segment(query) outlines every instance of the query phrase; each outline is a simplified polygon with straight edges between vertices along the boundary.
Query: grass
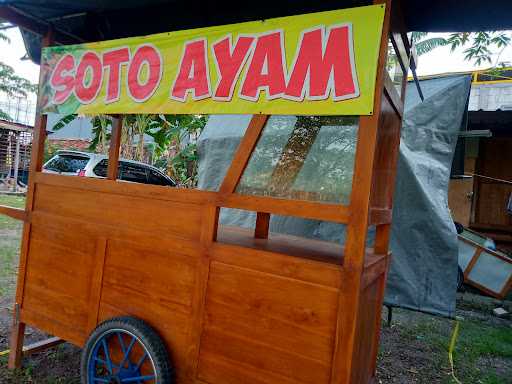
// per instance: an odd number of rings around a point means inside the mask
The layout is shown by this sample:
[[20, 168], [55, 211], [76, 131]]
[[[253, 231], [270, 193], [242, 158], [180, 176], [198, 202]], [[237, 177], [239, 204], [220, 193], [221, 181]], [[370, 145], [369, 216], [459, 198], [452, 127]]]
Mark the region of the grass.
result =
[[[494, 384], [512, 383], [512, 328], [508, 325], [501, 325], [489, 324], [484, 321], [464, 320], [460, 322], [459, 334], [453, 354], [456, 378], [463, 383]], [[428, 317], [427, 319], [411, 326], [402, 324], [401, 337], [406, 342], [413, 339], [420, 340], [426, 347], [434, 352], [434, 366], [441, 372], [445, 372], [443, 384], [455, 384], [456, 382], [449, 373], [448, 350], [454, 323], [448, 320]]]
[[[10, 293], [14, 289], [16, 269], [19, 251], [22, 223], [4, 215], [0, 215], [0, 296]], [[25, 205], [25, 197], [20, 196], [0, 195], [0, 204], [17, 208], [23, 208]]]

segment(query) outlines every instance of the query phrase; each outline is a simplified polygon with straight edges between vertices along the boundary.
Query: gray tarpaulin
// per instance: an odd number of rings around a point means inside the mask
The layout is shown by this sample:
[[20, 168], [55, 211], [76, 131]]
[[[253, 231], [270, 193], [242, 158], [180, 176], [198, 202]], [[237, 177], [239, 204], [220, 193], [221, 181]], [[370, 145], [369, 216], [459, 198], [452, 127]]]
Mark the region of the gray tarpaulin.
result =
[[[454, 316], [457, 275], [457, 239], [447, 202], [447, 194], [451, 164], [459, 130], [464, 119], [471, 81], [469, 75], [440, 78], [420, 81], [425, 100], [421, 102], [414, 84], [408, 84], [395, 191], [391, 243], [393, 256], [385, 298], [386, 304], [448, 316]], [[233, 115], [211, 116], [198, 141], [199, 163], [199, 185], [200, 189], [217, 190], [251, 117], [249, 116]], [[344, 225], [290, 217], [272, 216], [270, 231], [278, 232], [331, 241], [344, 241]], [[222, 209], [220, 221], [224, 224], [253, 227], [256, 214], [231, 209]], [[367, 242], [372, 242], [373, 234], [370, 230]], [[326, 129], [324, 134], [328, 135], [330, 131]]]

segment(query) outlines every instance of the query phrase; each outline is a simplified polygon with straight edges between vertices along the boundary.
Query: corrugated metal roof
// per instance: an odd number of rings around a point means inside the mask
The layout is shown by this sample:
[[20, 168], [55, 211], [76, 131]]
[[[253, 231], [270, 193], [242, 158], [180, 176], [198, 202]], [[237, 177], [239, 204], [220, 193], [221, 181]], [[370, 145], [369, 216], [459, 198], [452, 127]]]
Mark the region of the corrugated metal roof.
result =
[[495, 111], [499, 110], [508, 111], [512, 111], [512, 83], [477, 84], [473, 83], [471, 91], [468, 109], [470, 111]]

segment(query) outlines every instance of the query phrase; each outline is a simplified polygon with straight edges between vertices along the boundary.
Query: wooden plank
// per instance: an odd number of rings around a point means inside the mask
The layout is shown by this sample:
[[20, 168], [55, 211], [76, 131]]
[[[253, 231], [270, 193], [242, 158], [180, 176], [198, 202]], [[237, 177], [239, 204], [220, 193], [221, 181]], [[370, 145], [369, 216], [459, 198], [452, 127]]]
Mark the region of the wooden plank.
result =
[[221, 207], [242, 209], [252, 211], [291, 216], [342, 223], [348, 223], [349, 219], [349, 208], [343, 205], [308, 201], [290, 200], [276, 198], [265, 196], [251, 196], [241, 195], [233, 193], [228, 195], [219, 195], [217, 203]]
[[10, 347], [10, 351], [8, 361], [8, 368], [11, 369], [20, 368], [21, 366], [23, 354], [23, 347], [25, 330], [26, 326], [25, 323], [20, 321], [20, 310], [19, 305], [16, 305], [14, 317], [13, 324], [11, 328]]
[[38, 183], [36, 207], [35, 212], [43, 212], [68, 218], [75, 218], [93, 223], [119, 227], [119, 228], [143, 231], [164, 237], [178, 237], [191, 240], [199, 240], [201, 229], [201, 206], [197, 204], [175, 202], [171, 203], [166, 201], [129, 196], [122, 196], [109, 193], [97, 192], [83, 193], [79, 190], [50, 186]]
[[105, 261], [107, 246], [107, 240], [105, 237], [101, 237], [96, 240], [96, 245], [95, 260], [91, 277], [91, 281], [89, 305], [89, 313], [88, 326], [89, 332], [92, 332], [98, 322], [99, 310], [101, 298], [101, 294]]
[[118, 165], [120, 150], [120, 146], [122, 131], [122, 116], [117, 116], [112, 123], [112, 130], [109, 151], [109, 156], [107, 174], [107, 180], [116, 180], [118, 176]]
[[23, 347], [23, 355], [26, 356], [43, 351], [61, 344], [65, 342], [65, 340], [63, 340], [57, 337], [52, 337], [47, 339], [27, 345]]
[[28, 220], [28, 216], [27, 211], [23, 209], [15, 208], [3, 205], [0, 205], [0, 214], [7, 215], [7, 216], [17, 220], [26, 221]]
[[391, 0], [375, 0], [374, 4], [385, 4], [385, 13], [381, 37], [375, 89], [374, 111], [372, 116], [361, 116], [359, 126], [350, 204], [350, 221], [347, 227], [347, 234], [345, 248], [345, 256], [343, 267], [346, 272], [344, 285], [351, 288], [341, 292], [337, 306], [338, 312], [335, 345], [332, 363], [331, 384], [347, 383], [351, 382], [352, 371], [355, 367], [354, 356], [355, 358], [356, 332], [363, 266], [366, 244], [366, 239], [369, 216], [370, 201], [375, 153], [377, 145], [377, 134], [381, 111], [382, 97], [384, 93], [384, 75], [386, 68], [391, 9]]
[[[202, 368], [203, 359], [213, 356], [224, 358], [233, 366], [246, 364], [254, 369], [258, 369], [262, 374], [278, 375], [289, 379], [306, 383], [327, 383], [330, 375], [330, 362], [332, 354], [333, 334], [336, 321], [336, 306], [338, 290], [265, 272], [261, 272], [212, 261], [208, 286], [207, 305], [207, 321], [201, 342], [201, 356], [199, 366], [200, 377], [210, 383], [209, 372], [205, 372]], [[287, 348], [286, 345], [294, 345], [296, 348]], [[283, 339], [283, 343], [275, 342]]]
[[69, 189], [76, 189], [82, 191], [88, 191], [108, 193], [125, 196], [156, 200], [182, 202], [198, 204], [206, 204], [215, 202], [218, 194], [214, 192], [191, 189], [175, 188], [164, 186], [151, 185], [136, 183], [121, 183], [114, 181], [104, 179], [92, 178], [84, 178], [74, 177], [38, 172], [35, 176], [35, 183], [61, 187]]
[[[25, 220], [22, 236], [17, 280], [15, 304], [15, 316], [10, 343], [10, 351], [8, 367], [12, 369], [21, 367], [22, 355], [22, 348], [24, 341], [25, 324], [19, 320], [20, 312], [23, 303], [28, 259], [31, 228], [31, 223]], [[35, 173], [41, 170], [44, 154], [44, 147], [46, 135], [47, 116], [37, 112], [32, 141], [31, 158], [29, 174], [28, 187], [25, 209], [25, 214], [29, 215], [33, 208], [35, 188]], [[52, 45], [54, 37], [52, 28], [47, 27], [46, 33], [42, 40], [41, 45], [43, 48]], [[39, 83], [42, 84], [43, 73], [40, 69], [39, 78]], [[6, 8], [1, 8], [4, 16]], [[38, 104], [41, 101], [38, 94]]]
[[200, 241], [203, 251], [196, 269], [196, 283], [193, 292], [193, 303], [191, 321], [191, 345], [187, 354], [187, 360], [190, 362], [187, 368], [186, 376], [193, 381], [198, 377], [198, 368], [201, 340], [201, 336], [203, 332], [205, 317], [205, 310], [208, 284], [210, 269], [210, 255], [209, 250], [216, 239], [220, 209], [212, 205], [203, 208], [202, 221], [202, 228]]
[[268, 119], [269, 115], [254, 115], [250, 122], [243, 138], [242, 139], [224, 179], [219, 189], [219, 193], [233, 193], [250, 159], [250, 157], [256, 145]]
[[390, 209], [376, 208], [371, 208], [370, 211], [369, 220], [369, 224], [372, 225], [388, 224], [391, 223], [392, 215], [392, 210]]
[[319, 285], [322, 285], [336, 289], [340, 289], [343, 281], [343, 273], [341, 267], [336, 264], [326, 263], [304, 258], [268, 252], [264, 250], [247, 248], [228, 244], [218, 243], [214, 243], [210, 252], [213, 260], [221, 262], [225, 264], [234, 265], [244, 268], [262, 272], [276, 274], [288, 278]]
[[252, 231], [244, 228], [238, 227], [221, 226], [219, 229], [217, 243], [223, 243], [237, 246], [243, 249], [252, 249], [265, 251], [269, 253], [273, 253], [286, 255], [303, 258], [328, 264], [336, 264], [341, 265], [343, 258], [343, 245], [338, 243], [276, 233], [271, 233], [267, 239], [259, 239], [254, 237]]

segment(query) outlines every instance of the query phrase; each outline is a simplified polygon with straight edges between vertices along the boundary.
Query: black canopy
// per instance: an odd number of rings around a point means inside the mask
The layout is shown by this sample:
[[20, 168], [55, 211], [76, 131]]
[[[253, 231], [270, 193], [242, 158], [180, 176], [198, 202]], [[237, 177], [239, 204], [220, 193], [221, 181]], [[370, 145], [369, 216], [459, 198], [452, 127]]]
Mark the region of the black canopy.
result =
[[[37, 61], [40, 54], [40, 36], [47, 28], [48, 24], [53, 24], [57, 41], [65, 44], [112, 39], [185, 29], [224, 24], [365, 5], [372, 2], [361, 0], [325, 0], [317, 1], [295, 0], [247, 0], [231, 1], [219, 0], [213, 1], [172, 0], [0, 0], [0, 17], [23, 27], [25, 42], [30, 56]], [[402, 5], [407, 27], [411, 31], [471, 31], [512, 29], [512, 0], [428, 0], [403, 0]]]

